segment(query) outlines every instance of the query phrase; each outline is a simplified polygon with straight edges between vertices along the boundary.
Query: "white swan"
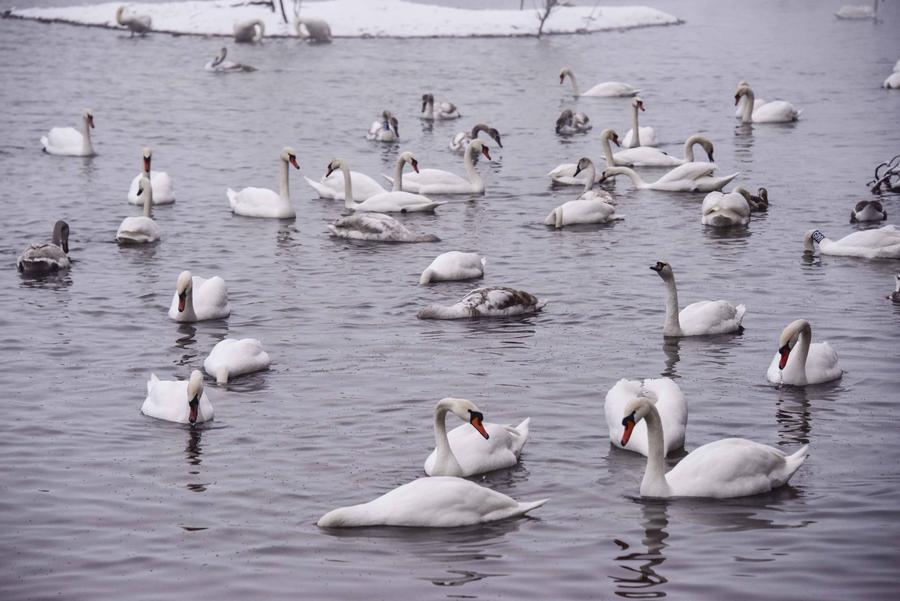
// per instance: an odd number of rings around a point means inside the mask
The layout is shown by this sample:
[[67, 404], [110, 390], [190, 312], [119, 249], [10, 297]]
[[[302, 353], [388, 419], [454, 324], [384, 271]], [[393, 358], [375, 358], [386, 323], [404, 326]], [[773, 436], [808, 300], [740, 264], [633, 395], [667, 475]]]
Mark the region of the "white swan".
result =
[[707, 194], [703, 201], [701, 208], [701, 224], [721, 228], [743, 225], [749, 224], [751, 210], [750, 205], [742, 194], [736, 191], [725, 193], [713, 191]]
[[839, 364], [837, 355], [828, 342], [812, 343], [811, 325], [807, 320], [799, 319], [787, 325], [779, 337], [779, 347], [767, 371], [768, 382], [800, 386], [827, 382], [842, 378], [843, 371]]
[[190, 271], [182, 271], [177, 278], [176, 289], [168, 314], [171, 319], [178, 322], [193, 322], [224, 318], [230, 315], [226, 286], [224, 280], [217, 275], [207, 279], [192, 275]]
[[124, 219], [117, 230], [116, 239], [120, 244], [133, 244], [150, 243], [160, 239], [160, 229], [152, 217], [153, 194], [151, 180], [145, 175], [141, 175], [138, 192], [144, 201], [143, 216], [129, 217]]
[[872, 19], [877, 19], [878, 0], [873, 0], [873, 6], [863, 5], [843, 5], [834, 15], [839, 19], [849, 20]]
[[663, 444], [664, 437], [659, 413], [648, 399], [639, 398], [631, 401], [624, 409], [622, 423], [625, 429], [621, 443], [626, 446], [637, 423], [646, 419], [649, 438], [649, 449], [645, 472], [640, 487], [641, 496], [658, 498], [687, 497], [730, 498], [754, 495], [768, 492], [787, 483], [806, 458], [807, 445], [802, 447], [792, 455], [787, 455], [778, 449], [742, 438], [727, 438], [708, 443], [691, 452], [666, 474]]
[[143, 176], [149, 177], [152, 185], [152, 201], [154, 205], [170, 204], [175, 202], [175, 196], [173, 183], [171, 177], [165, 172], [151, 170], [152, 154], [152, 150], [145, 146], [142, 150], [144, 171], [136, 175], [133, 179], [130, 185], [127, 198], [130, 203], [135, 204], [144, 204], [138, 191], [140, 181]]
[[141, 407], [141, 413], [154, 418], [183, 424], [209, 421], [214, 419], [214, 411], [210, 401], [204, 390], [203, 383], [203, 376], [199, 370], [193, 370], [188, 381], [167, 381], [161, 380], [152, 372], [147, 385], [147, 396]]
[[432, 282], [465, 280], [483, 277], [486, 259], [477, 253], [469, 253], [457, 251], [450, 251], [437, 256], [421, 274], [419, 284], [424, 285]]
[[900, 274], [896, 274], [895, 279], [895, 290], [888, 296], [892, 301], [896, 303], [900, 303]]
[[39, 243], [28, 246], [17, 258], [17, 271], [30, 275], [43, 275], [69, 269], [71, 264], [67, 255], [68, 251], [69, 226], [64, 220], [58, 220], [54, 225], [51, 243]]
[[299, 169], [296, 158], [296, 154], [292, 147], [284, 147], [279, 156], [280, 180], [279, 191], [263, 188], [248, 187], [236, 192], [229, 187], [226, 192], [232, 211], [238, 215], [267, 218], [295, 218], [295, 211], [291, 203], [289, 191], [289, 164]]
[[116, 20], [118, 24], [129, 29], [131, 38], [136, 33], [144, 35], [151, 30], [152, 24], [152, 18], [148, 15], [143, 15], [133, 14], [125, 15], [125, 6], [119, 6], [116, 11]]
[[658, 262], [649, 268], [656, 272], [664, 281], [667, 289], [666, 316], [663, 335], [667, 337], [679, 337], [723, 334], [743, 331], [741, 324], [746, 308], [744, 304], [736, 305], [725, 300], [695, 302], [679, 311], [677, 292], [673, 271], [668, 263]]
[[420, 118], [427, 120], [449, 120], [456, 119], [461, 117], [456, 106], [452, 103], [448, 102], [443, 102], [437, 103], [436, 111], [434, 97], [430, 92], [422, 95], [422, 106]]
[[575, 176], [583, 170], [588, 170], [585, 189], [578, 199], [564, 203], [550, 212], [544, 220], [544, 224], [558, 229], [568, 225], [606, 223], [624, 218], [615, 213], [615, 208], [611, 202], [611, 197], [604, 191], [597, 192], [593, 190], [595, 168], [591, 160], [585, 157], [579, 161]]
[[[587, 176], [587, 171], [578, 169], [578, 163], [564, 163], [557, 166], [546, 174], [555, 183], [565, 185], [585, 185], [588, 183]], [[607, 128], [602, 131], [600, 136], [601, 146], [604, 152], [604, 156], [608, 163], [613, 155], [610, 146], [610, 140], [619, 146], [619, 140], [616, 132], [612, 129]], [[581, 174], [576, 176], [576, 170]]]
[[645, 111], [643, 100], [636, 96], [632, 101], [632, 127], [625, 135], [622, 145], [627, 149], [631, 149], [641, 147], [654, 147], [658, 145], [654, 128], [650, 127], [639, 127], [639, 111]]
[[[444, 398], [437, 403], [434, 410], [434, 424], [435, 448], [425, 460], [424, 469], [428, 476], [451, 476], [466, 477], [515, 466], [528, 437], [530, 418], [526, 418], [516, 427], [486, 422], [477, 406], [471, 400], [456, 398]], [[451, 412], [467, 423], [454, 428], [448, 435], [445, 422], [447, 412]]]
[[584, 113], [580, 112], [576, 113], [569, 109], [564, 109], [558, 118], [555, 125], [555, 132], [560, 135], [570, 135], [578, 133], [585, 133], [591, 130], [593, 126], [590, 122], [590, 118]]
[[306, 17], [304, 18], [298, 18], [295, 22], [295, 28], [298, 36], [302, 39], [307, 40], [311, 43], [332, 43], [332, 33], [328, 22], [319, 18]]
[[[478, 139], [474, 139], [469, 143], [464, 156], [464, 161], [467, 179], [448, 171], [433, 169], [425, 169], [409, 175], [403, 179], [403, 187], [412, 192], [423, 194], [483, 194], [485, 190], [484, 182], [474, 165], [474, 155], [480, 152], [489, 160], [491, 159], [488, 146]], [[392, 178], [384, 176], [389, 181], [394, 182]]]
[[[750, 101], [747, 96], [742, 95], [735, 109], [735, 118], [741, 119], [744, 111], [744, 105]], [[756, 109], [766, 103], [766, 101], [758, 98], [754, 98], [751, 111]], [[743, 86], [749, 85], [746, 80], [742, 80], [738, 83], [736, 93]]]
[[502, 148], [501, 137], [497, 129], [482, 123], [478, 123], [473, 127], [471, 131], [458, 132], [450, 141], [449, 148], [455, 152], [463, 153], [468, 145], [468, 143], [477, 138], [480, 132], [485, 132], [489, 136]]
[[547, 304], [528, 292], [505, 287], [487, 287], [473, 290], [467, 294], [459, 301], [451, 306], [429, 305], [417, 313], [418, 319], [453, 319], [487, 317], [505, 317], [532, 314], [540, 311]]
[[883, 87], [887, 89], [900, 89], [900, 72], [895, 71], [883, 82]]
[[425, 196], [408, 192], [402, 190], [403, 180], [402, 173], [404, 165], [408, 163], [418, 172], [418, 166], [417, 161], [414, 155], [408, 151], [402, 153], [395, 164], [394, 187], [392, 191], [374, 195], [363, 201], [358, 203], [354, 200], [352, 187], [353, 179], [347, 163], [341, 159], [335, 159], [330, 162], [327, 169], [326, 177], [339, 168], [343, 173], [345, 204], [345, 209], [361, 212], [377, 212], [382, 213], [399, 212], [403, 213], [412, 212], [432, 212], [441, 204], [433, 201]]
[[634, 88], [628, 84], [617, 82], [605, 82], [597, 84], [592, 87], [584, 93], [580, 93], [574, 73], [568, 68], [562, 68], [559, 75], [561, 85], [567, 76], [571, 79], [573, 92], [574, 96], [615, 97], [634, 96], [641, 91]]
[[366, 135], [367, 140], [383, 142], [396, 142], [399, 138], [398, 120], [391, 112], [385, 110], [382, 114], [382, 120], [373, 122]]
[[769, 204], [767, 189], [763, 187], [758, 188], [757, 195], [753, 195], [746, 189], [741, 186], [737, 186], [733, 191], [742, 195], [749, 205], [751, 212], [764, 212], [768, 210]]
[[234, 40], [237, 43], [256, 43], [263, 39], [265, 32], [265, 26], [262, 20], [258, 19], [251, 19], [245, 21], [235, 22], [233, 26]]
[[896, 225], [891, 224], [880, 228], [854, 232], [838, 240], [832, 240], [828, 238], [819, 230], [810, 230], [804, 233], [804, 252], [813, 253], [817, 243], [821, 253], [829, 255], [868, 258], [883, 258], [896, 259], [900, 258], [900, 232]]
[[747, 101], [744, 105], [741, 118], [743, 123], [780, 123], [796, 121], [803, 112], [795, 108], [789, 101], [772, 101], [754, 108], [754, 93], [748, 84], [739, 88], [735, 96], [735, 105], [739, 104], [741, 98], [746, 97]]
[[518, 502], [506, 495], [481, 486], [463, 478], [438, 476], [420, 478], [396, 488], [367, 503], [335, 509], [322, 516], [316, 524], [322, 528], [380, 526], [433, 527], [456, 527], [486, 523], [509, 518], [522, 516], [544, 504], [547, 499], [531, 502]]
[[610, 441], [614, 446], [648, 456], [649, 452], [648, 430], [645, 423], [636, 424], [626, 445], [621, 442], [624, 432], [622, 418], [626, 405], [636, 398], [646, 399], [654, 405], [661, 418], [664, 442], [663, 449], [665, 455], [684, 446], [684, 441], [688, 415], [688, 407], [684, 396], [678, 385], [671, 378], [646, 379], [642, 382], [622, 378], [608, 392], [605, 398], [604, 410], [608, 428]]
[[721, 189], [739, 175], [739, 172], [723, 177], [711, 177], [716, 165], [709, 163], [699, 163], [695, 162], [682, 165], [675, 168], [654, 182], [645, 182], [635, 171], [628, 167], [608, 167], [603, 171], [600, 181], [616, 175], [627, 175], [638, 189], [645, 189], [675, 192], [708, 192]]
[[876, 200], [874, 201], [859, 201], [851, 212], [850, 219], [851, 223], [859, 222], [882, 221], [887, 218], [887, 214], [881, 202]]
[[70, 127], [53, 127], [46, 136], [42, 136], [40, 140], [42, 145], [43, 151], [49, 154], [65, 156], [92, 156], [96, 154], [91, 141], [90, 130], [95, 127], [92, 109], [84, 109], [82, 131], [80, 132]]
[[244, 72], [251, 72], [256, 70], [254, 67], [228, 60], [226, 60], [227, 52], [227, 47], [222, 47], [218, 55], [208, 62], [203, 68], [209, 72], [221, 73]]
[[709, 163], [702, 163], [704, 169], [712, 166], [714, 147], [712, 142], [700, 135], [693, 135], [685, 141], [683, 149], [683, 158], [672, 156], [656, 148], [645, 146], [624, 149], [613, 154], [608, 140], [600, 139], [603, 145], [604, 157], [608, 165], [619, 166], [646, 167], [673, 167], [696, 162], [693, 147], [695, 145], [699, 145], [706, 151]]
[[348, 216], [339, 218], [332, 223], [328, 225], [329, 232], [334, 237], [364, 241], [409, 243], [422, 242], [439, 242], [440, 238], [432, 234], [424, 235], [415, 235], [393, 217], [380, 213], [355, 213]]
[[260, 341], [252, 338], [239, 339], [225, 338], [216, 344], [208, 356], [204, 359], [203, 368], [210, 375], [215, 377], [218, 384], [224, 384], [235, 377], [259, 371], [267, 370], [270, 366], [270, 357], [263, 349]]
[[[307, 183], [316, 190], [320, 198], [339, 200], [345, 200], [345, 190], [346, 186], [344, 178], [343, 170], [332, 171], [329, 175], [321, 177], [320, 182], [315, 182], [309, 178], [304, 176]], [[354, 199], [365, 200], [375, 195], [387, 192], [387, 190], [371, 177], [358, 171], [350, 171], [352, 179]]]

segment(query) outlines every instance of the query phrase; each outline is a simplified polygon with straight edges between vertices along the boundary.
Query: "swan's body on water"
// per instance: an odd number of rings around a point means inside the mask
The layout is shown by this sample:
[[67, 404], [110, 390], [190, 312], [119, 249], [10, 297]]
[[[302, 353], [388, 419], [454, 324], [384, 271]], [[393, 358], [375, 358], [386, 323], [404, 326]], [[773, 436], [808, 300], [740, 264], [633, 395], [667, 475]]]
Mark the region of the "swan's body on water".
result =
[[116, 239], [120, 244], [136, 244], [149, 243], [159, 240], [161, 236], [160, 229], [152, 217], [153, 193], [151, 181], [146, 175], [142, 174], [139, 181], [138, 192], [144, 203], [143, 215], [135, 217], [128, 217], [124, 219], [117, 230]]
[[634, 96], [641, 91], [634, 88], [628, 84], [619, 82], [604, 82], [596, 84], [584, 92], [580, 92], [574, 73], [568, 68], [562, 68], [559, 75], [560, 85], [564, 83], [566, 77], [570, 78], [572, 85], [573, 96], [616, 97], [624, 97]]
[[500, 148], [502, 148], [501, 137], [497, 129], [489, 126], [483, 123], [478, 123], [469, 131], [458, 132], [451, 140], [449, 146], [450, 150], [460, 153], [464, 153], [468, 145], [472, 140], [477, 138], [480, 132], [484, 132], [497, 143]]
[[193, 370], [188, 380], [160, 380], [155, 373], [151, 373], [150, 379], [147, 383], [147, 395], [141, 407], [141, 413], [154, 418], [184, 424], [209, 421], [214, 419], [214, 411], [210, 401], [204, 390], [202, 373], [198, 370]]
[[398, 119], [389, 111], [384, 110], [382, 114], [382, 119], [374, 121], [371, 125], [366, 135], [366, 140], [391, 143], [399, 140], [399, 126]]
[[327, 226], [330, 234], [335, 237], [363, 241], [408, 243], [423, 242], [439, 242], [440, 238], [432, 234], [422, 235], [414, 234], [393, 217], [380, 213], [362, 212], [339, 218]]
[[298, 18], [295, 22], [295, 29], [298, 37], [312, 43], [317, 44], [332, 43], [332, 33], [329, 23], [323, 19], [311, 17]]
[[658, 262], [649, 268], [656, 272], [665, 283], [667, 288], [666, 315], [663, 335], [667, 337], [677, 337], [711, 335], [741, 332], [743, 329], [741, 323], [747, 307], [742, 304], [736, 305], [725, 300], [695, 302], [679, 311], [678, 299], [673, 270], [668, 263]]
[[547, 304], [528, 292], [505, 287], [487, 287], [473, 290], [456, 303], [450, 306], [430, 305], [420, 310], [416, 316], [420, 319], [455, 319], [489, 317], [507, 317], [537, 313]]
[[259, 42], [263, 39], [265, 32], [265, 26], [263, 21], [259, 19], [252, 19], [244, 21], [235, 22], [233, 26], [234, 41], [237, 43], [255, 43]]
[[[741, 119], [744, 111], [744, 105], [748, 103], [748, 96], [742, 95], [735, 109], [735, 118]], [[766, 101], [758, 98], [754, 98], [753, 105], [751, 112], [766, 103]], [[743, 86], [749, 85], [746, 80], [743, 80], [738, 83], [737, 88], [739, 89]]]
[[829, 238], [819, 230], [810, 230], [804, 233], [804, 252], [813, 254], [817, 243], [821, 254], [877, 259], [900, 259], [900, 231], [894, 223], [880, 228], [854, 232], [838, 240], [833, 240]]
[[568, 225], [606, 223], [624, 218], [616, 214], [611, 197], [604, 191], [594, 191], [595, 168], [592, 161], [585, 157], [579, 160], [574, 176], [577, 177], [581, 171], [588, 171], [585, 188], [579, 198], [562, 204], [549, 213], [544, 221], [544, 225], [553, 226], [558, 229]]
[[149, 15], [133, 14], [125, 14], [125, 6], [119, 6], [116, 11], [116, 22], [120, 25], [129, 29], [131, 37], [136, 33], [142, 36], [151, 31], [152, 25], [152, 20]]
[[[480, 152], [489, 160], [491, 159], [488, 146], [479, 139], [474, 139], [469, 143], [464, 156], [464, 161], [467, 177], [464, 178], [452, 172], [436, 169], [424, 169], [403, 178], [403, 188], [408, 191], [423, 194], [483, 194], [485, 190], [484, 183], [474, 164], [474, 155]], [[394, 182], [396, 178], [384, 177], [389, 181]]]
[[341, 170], [344, 186], [345, 208], [352, 211], [385, 213], [396, 212], [433, 212], [440, 204], [421, 194], [416, 194], [402, 190], [403, 184], [403, 168], [408, 163], [414, 170], [418, 171], [418, 163], [414, 155], [409, 151], [401, 153], [396, 163], [392, 190], [374, 195], [359, 203], [355, 202], [353, 190], [353, 176], [345, 160], [335, 159], [330, 162], [327, 169], [326, 177], [336, 170]]
[[[683, 159], [668, 154], [656, 148], [645, 146], [624, 149], [613, 154], [608, 139], [601, 138], [604, 158], [609, 166], [654, 167], [674, 167], [697, 162], [705, 168], [714, 167], [713, 160], [714, 145], [705, 137], [698, 135], [693, 135], [685, 141], [683, 149]], [[695, 161], [693, 145], [699, 145], [706, 151], [709, 163], [702, 163]]]
[[887, 213], [880, 201], [875, 200], [873, 201], [859, 201], [851, 212], [850, 219], [851, 223], [861, 222], [882, 221], [887, 219]]
[[828, 342], [811, 343], [812, 333], [810, 322], [801, 319], [793, 322], [784, 329], [779, 338], [779, 347], [767, 371], [767, 378], [771, 383], [799, 386], [824, 383], [841, 378], [843, 371], [839, 364], [838, 356]]
[[658, 145], [654, 128], [650, 127], [639, 127], [639, 112], [645, 111], [643, 99], [636, 97], [632, 101], [632, 128], [628, 131], [623, 139], [622, 146], [627, 149], [631, 149], [641, 147], [654, 147]]
[[203, 68], [209, 72], [220, 73], [251, 72], [256, 70], [254, 67], [229, 60], [226, 60], [227, 52], [227, 47], [222, 47], [218, 55], [208, 62]]
[[424, 285], [432, 282], [465, 280], [483, 277], [486, 259], [477, 253], [471, 253], [456, 251], [450, 251], [437, 256], [421, 274], [419, 284]]
[[44, 136], [40, 139], [43, 151], [49, 154], [64, 156], [80, 156], [85, 157], [94, 156], [96, 153], [92, 144], [90, 130], [95, 127], [92, 109], [84, 109], [82, 116], [82, 128], [81, 132], [71, 127], [54, 127]]
[[168, 314], [171, 319], [178, 322], [193, 322], [224, 318], [230, 315], [226, 286], [224, 280], [217, 275], [207, 279], [192, 275], [190, 271], [184, 271], [179, 274], [176, 284], [176, 290]]
[[758, 106], [754, 105], [755, 97], [753, 91], [748, 84], [738, 87], [735, 97], [735, 105], [739, 104], [742, 98], [746, 98], [741, 117], [743, 123], [781, 123], [797, 121], [802, 112], [794, 107], [789, 101], [772, 101]]
[[447, 102], [443, 102], [435, 103], [434, 97], [431, 93], [427, 93], [422, 96], [422, 106], [420, 118], [427, 120], [449, 120], [456, 119], [460, 117], [457, 107], [453, 103]]
[[646, 379], [642, 382], [622, 378], [608, 392], [605, 398], [604, 411], [608, 428], [610, 441], [614, 446], [648, 456], [649, 452], [649, 442], [646, 422], [638, 423], [633, 429], [627, 444], [622, 444], [624, 429], [622, 418], [626, 405], [634, 399], [643, 398], [653, 403], [661, 419], [664, 443], [663, 448], [665, 455], [684, 446], [685, 434], [688, 416], [688, 407], [684, 396], [678, 385], [671, 378]]
[[585, 133], [591, 130], [593, 126], [590, 122], [590, 118], [583, 112], [574, 112], [570, 109], [564, 109], [558, 118], [555, 125], [555, 133], [562, 135], [570, 135], [578, 133]]
[[279, 192], [264, 188], [246, 187], [237, 192], [230, 188], [226, 192], [232, 212], [242, 216], [266, 218], [295, 218], [295, 211], [291, 203], [289, 191], [289, 164], [299, 169], [296, 157], [296, 152], [290, 147], [284, 147], [279, 156]]
[[838, 19], [849, 20], [877, 19], [878, 0], [873, 0], [873, 5], [844, 5], [834, 14]]
[[[579, 171], [578, 167], [579, 163], [564, 163], [559, 165], [546, 174], [555, 183], [565, 185], [587, 185], [589, 172], [583, 169]], [[613, 129], [606, 128], [602, 131], [600, 138], [605, 157], [608, 163], [613, 155], [610, 146], [610, 140], [618, 145], [619, 141], [617, 134]], [[595, 169], [594, 174], [594, 182], [598, 181], [598, 177]]]
[[211, 352], [203, 361], [203, 369], [210, 375], [216, 378], [217, 384], [224, 384], [235, 377], [269, 369], [271, 361], [268, 354], [263, 349], [261, 342], [257, 339], [248, 338], [242, 339], [225, 338], [215, 345]]
[[750, 205], [742, 194], [736, 191], [725, 193], [713, 191], [707, 194], [703, 201], [701, 208], [701, 224], [721, 228], [745, 225], [749, 223], [751, 210]]
[[67, 254], [69, 249], [68, 243], [69, 235], [69, 226], [64, 220], [58, 220], [54, 225], [51, 242], [33, 244], [24, 249], [17, 259], [17, 270], [23, 274], [39, 276], [66, 270], [70, 268], [70, 261]]
[[144, 168], [143, 172], [137, 174], [131, 182], [127, 197], [128, 201], [133, 204], [144, 204], [138, 193], [140, 179], [145, 176], [149, 177], [152, 185], [152, 204], [157, 205], [170, 204], [175, 202], [174, 186], [171, 178], [166, 172], [156, 171], [151, 169], [152, 156], [152, 149], [145, 147], [142, 149]]
[[[303, 177], [306, 181], [318, 194], [320, 198], [338, 200], [345, 200], [345, 183], [343, 170], [339, 169], [321, 178], [319, 182], [315, 182], [307, 177]], [[350, 171], [352, 179], [352, 187], [354, 199], [365, 200], [373, 196], [387, 192], [385, 188], [374, 179], [363, 173], [356, 171]]]
[[635, 171], [628, 167], [606, 167], [601, 177], [601, 181], [616, 175], [627, 175], [638, 189], [645, 189], [675, 192], [708, 192], [719, 190], [729, 183], [740, 174], [739, 172], [723, 177], [713, 177], [712, 174], [716, 167], [713, 163], [701, 163], [695, 162], [682, 165], [675, 168], [654, 182], [645, 182]]

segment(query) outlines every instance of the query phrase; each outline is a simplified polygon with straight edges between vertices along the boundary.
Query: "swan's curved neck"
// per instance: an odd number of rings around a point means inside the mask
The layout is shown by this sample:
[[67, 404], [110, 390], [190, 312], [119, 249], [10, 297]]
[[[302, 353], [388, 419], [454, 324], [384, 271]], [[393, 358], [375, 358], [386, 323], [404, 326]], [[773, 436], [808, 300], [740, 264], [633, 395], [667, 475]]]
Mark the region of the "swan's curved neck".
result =
[[280, 171], [279, 192], [279, 196], [283, 199], [289, 200], [289, 162], [283, 159], [280, 159]]
[[466, 172], [469, 180], [475, 187], [483, 187], [483, 182], [481, 177], [475, 167], [473, 156], [475, 152], [474, 145], [470, 143], [466, 150], [464, 161]]
[[402, 176], [405, 159], [401, 158], [396, 162], [394, 173], [394, 179], [392, 191], [397, 192], [402, 190]]
[[93, 154], [93, 150], [90, 132], [91, 126], [90, 128], [89, 118], [85, 117], [83, 121], [83, 154], [88, 155]]
[[791, 353], [796, 353], [796, 364], [798, 373], [796, 374], [795, 379], [804, 383], [807, 381], [806, 374], [806, 365], [810, 347], [812, 334], [810, 322], [803, 320], [799, 326], [799, 335], [796, 347]]
[[681, 334], [681, 328], [679, 318], [679, 308], [677, 292], [675, 280], [673, 276], [664, 280], [667, 289], [666, 310], [666, 319], [664, 327], [664, 335], [671, 336], [676, 336]]
[[571, 81], [573, 94], [578, 97], [580, 94], [576, 78], [573, 72], [569, 71], [568, 70], [567, 74]]
[[344, 178], [344, 184], [345, 206], [346, 209], [353, 209], [356, 204], [353, 197], [352, 188], [351, 176], [349, 168], [342, 160], [340, 167]]
[[487, 131], [489, 129], [488, 126], [482, 123], [479, 123], [474, 126], [471, 131], [471, 139], [477, 138], [479, 133], [483, 131]]
[[672, 495], [665, 477], [664, 444], [663, 430], [659, 415], [655, 407], [647, 400], [648, 412], [644, 419], [647, 425], [648, 441], [648, 451], [646, 468], [640, 489], [642, 496], [666, 497]]
[[755, 97], [753, 91], [748, 87], [744, 96], [743, 96], [746, 101], [743, 107], [742, 120], [743, 123], [748, 123], [752, 122], [752, 114], [754, 107]]
[[[587, 168], [583, 170], [587, 176], [582, 194], [586, 194], [592, 190], [596, 176], [596, 169], [592, 161]], [[608, 147], [608, 140], [607, 145]]]
[[684, 146], [684, 150], [683, 154], [685, 162], [695, 162], [695, 157], [693, 149], [694, 145], [699, 143], [698, 136], [692, 136], [685, 141]]
[[434, 427], [436, 454], [433, 471], [440, 474], [455, 473], [461, 473], [461, 468], [451, 449], [447, 435], [446, 429], [445, 418], [450, 407], [441, 403], [436, 407], [434, 417]]
[[429, 119], [434, 119], [434, 104], [433, 100], [427, 100], [426, 103], [425, 109], [423, 112], [423, 116]]
[[620, 171], [616, 171], [629, 177], [632, 181], [635, 186], [639, 188], [647, 188], [648, 184], [644, 182], [638, 173], [631, 168], [619, 166], [615, 168]]
[[633, 135], [629, 147], [632, 148], [640, 147], [639, 128], [639, 118], [638, 116], [639, 108], [637, 104], [633, 104], [632, 125], [632, 129]]
[[607, 166], [611, 167], [615, 165], [615, 161], [614, 159], [609, 136], [603, 135], [601, 138], [601, 144], [604, 156], [607, 162]]
[[185, 289], [185, 307], [182, 313], [189, 320], [196, 320], [196, 316], [193, 301], [193, 287], [192, 283]]

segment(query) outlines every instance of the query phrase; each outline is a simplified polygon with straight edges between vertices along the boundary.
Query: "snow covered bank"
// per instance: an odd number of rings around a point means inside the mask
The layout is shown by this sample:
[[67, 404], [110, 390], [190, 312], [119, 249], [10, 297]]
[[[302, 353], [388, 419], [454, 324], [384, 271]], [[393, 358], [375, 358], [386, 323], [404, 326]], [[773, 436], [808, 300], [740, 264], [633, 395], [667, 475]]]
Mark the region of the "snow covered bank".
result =
[[[322, 2], [304, 2], [302, 10], [302, 17], [317, 17], [328, 21], [335, 37], [448, 37], [536, 35], [539, 23], [536, 10], [472, 10], [411, 3], [400, 0], [330, 0]], [[117, 8], [125, 4], [127, 13], [151, 16], [153, 31], [180, 34], [232, 36], [234, 22], [260, 18], [264, 22], [266, 36], [295, 37], [294, 26], [283, 23], [279, 15], [260, 5], [239, 5], [239, 0], [193, 1], [157, 4], [115, 3], [53, 8], [11, 9], [9, 17], [113, 28], [119, 28], [115, 16]], [[680, 23], [676, 17], [652, 8], [639, 6], [599, 7], [580, 6], [555, 8], [544, 27], [544, 32], [552, 34], [583, 33]], [[290, 2], [285, 2], [285, 8], [290, 12]]]

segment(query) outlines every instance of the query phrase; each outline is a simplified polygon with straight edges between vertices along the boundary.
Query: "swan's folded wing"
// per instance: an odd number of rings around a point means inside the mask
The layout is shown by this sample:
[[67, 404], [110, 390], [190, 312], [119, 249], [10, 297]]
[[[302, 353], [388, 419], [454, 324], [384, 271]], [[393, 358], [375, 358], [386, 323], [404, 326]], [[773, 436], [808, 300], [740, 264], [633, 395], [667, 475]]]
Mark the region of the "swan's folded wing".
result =
[[658, 179], [657, 183], [684, 180], [694, 180], [703, 177], [708, 177], [712, 175], [716, 168], [716, 164], [701, 162], [693, 162], [680, 165], [674, 168]]
[[56, 148], [80, 148], [83, 143], [83, 135], [75, 129], [70, 127], [64, 127], [62, 128], [52, 128], [49, 132], [47, 137], [49, 146]]
[[723, 300], [715, 301], [701, 301], [690, 304], [679, 312], [679, 319], [683, 331], [687, 335], [718, 334], [735, 331], [739, 328], [745, 309], [744, 305], [736, 305]]

